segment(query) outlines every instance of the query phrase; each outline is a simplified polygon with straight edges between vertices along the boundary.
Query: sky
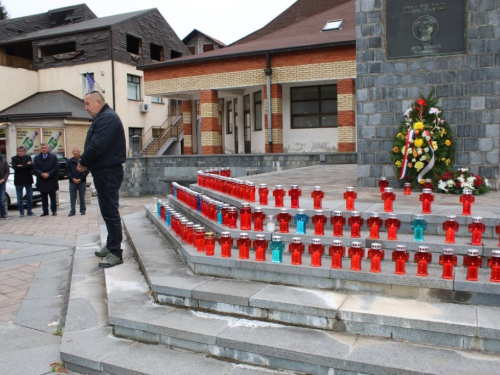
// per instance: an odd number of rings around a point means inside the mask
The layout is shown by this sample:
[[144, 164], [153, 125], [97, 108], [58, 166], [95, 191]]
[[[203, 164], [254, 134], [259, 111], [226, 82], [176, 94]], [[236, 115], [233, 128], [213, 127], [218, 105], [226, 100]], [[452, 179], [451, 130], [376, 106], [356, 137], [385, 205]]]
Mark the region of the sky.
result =
[[157, 8], [176, 33], [182, 39], [195, 28], [204, 33], [227, 44], [231, 43], [261, 28], [295, 2], [296, 0], [166, 0], [120, 0], [51, 0], [47, 2], [38, 0], [0, 0], [12, 18], [47, 12], [48, 10], [83, 3], [87, 5], [98, 17], [102, 17], [152, 8]]

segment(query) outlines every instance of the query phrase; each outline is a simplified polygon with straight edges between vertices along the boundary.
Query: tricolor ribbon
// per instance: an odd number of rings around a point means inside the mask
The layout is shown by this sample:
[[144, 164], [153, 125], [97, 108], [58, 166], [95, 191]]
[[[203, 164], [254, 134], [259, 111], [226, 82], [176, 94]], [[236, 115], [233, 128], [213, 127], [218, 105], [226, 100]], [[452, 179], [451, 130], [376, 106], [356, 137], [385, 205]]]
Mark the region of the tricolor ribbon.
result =
[[[415, 139], [415, 132], [412, 128], [407, 134], [405, 148], [404, 147], [405, 154], [403, 159], [403, 163], [399, 179], [405, 179], [409, 173], [409, 169], [408, 165], [409, 163], [408, 152], [410, 141]], [[433, 144], [428, 131], [424, 129], [423, 134], [426, 138], [429, 137], [429, 141], [426, 142], [429, 144], [429, 153], [431, 154], [431, 158], [428, 163], [420, 172], [417, 177], [417, 181], [420, 181], [423, 177], [428, 172], [434, 167], [435, 161]]]

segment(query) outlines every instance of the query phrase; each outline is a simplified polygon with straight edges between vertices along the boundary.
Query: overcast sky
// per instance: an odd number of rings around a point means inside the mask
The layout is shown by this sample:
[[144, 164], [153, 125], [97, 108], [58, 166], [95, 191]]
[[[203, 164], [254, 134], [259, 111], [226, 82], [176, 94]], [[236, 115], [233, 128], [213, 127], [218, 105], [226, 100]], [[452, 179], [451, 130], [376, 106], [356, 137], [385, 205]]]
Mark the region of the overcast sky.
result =
[[156, 7], [181, 39], [195, 28], [227, 44], [231, 43], [257, 30], [266, 24], [297, 0], [181, 0], [123, 0], [119, 1], [113, 0], [51, 0], [47, 1], [33, 0], [1, 0], [12, 18], [47, 12], [48, 10], [77, 4], [85, 3], [98, 17], [102, 17]]

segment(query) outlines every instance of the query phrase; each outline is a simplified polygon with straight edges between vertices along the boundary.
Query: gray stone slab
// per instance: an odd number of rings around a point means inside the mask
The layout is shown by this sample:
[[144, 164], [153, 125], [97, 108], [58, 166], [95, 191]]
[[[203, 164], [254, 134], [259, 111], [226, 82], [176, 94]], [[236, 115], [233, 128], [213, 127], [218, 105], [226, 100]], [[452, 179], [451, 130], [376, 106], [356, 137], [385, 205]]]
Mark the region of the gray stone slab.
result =
[[478, 335], [480, 337], [495, 339], [500, 340], [500, 327], [498, 323], [499, 313], [500, 315], [500, 307], [481, 306], [477, 306]]
[[213, 279], [212, 277], [198, 276], [187, 270], [178, 270], [167, 273], [148, 274], [151, 283], [150, 287], [154, 292], [159, 293], [170, 294], [183, 297], [192, 297], [192, 290]]
[[218, 335], [239, 320], [237, 318], [194, 311], [191, 310], [177, 309], [166, 314], [155, 320], [150, 322], [150, 331], [159, 334], [212, 345], [215, 344], [217, 335]]
[[463, 345], [467, 338], [474, 338], [471, 336], [463, 336], [458, 334], [438, 332], [434, 331], [411, 328], [391, 327], [391, 339], [399, 341], [404, 341], [413, 343], [422, 344], [445, 347], [447, 348], [468, 349]]
[[470, 281], [466, 280], [467, 272], [466, 268], [456, 268], [455, 271], [454, 290], [461, 291], [490, 294], [495, 297], [500, 299], [500, 287], [499, 283], [492, 282], [490, 281], [491, 273], [491, 269], [479, 269], [478, 276], [478, 281]]
[[246, 365], [242, 364], [237, 364], [231, 371], [228, 375], [278, 375], [293, 374], [287, 371], [282, 371], [269, 369]]
[[390, 340], [379, 340], [372, 338], [359, 338], [347, 357], [345, 369], [349, 371], [381, 375], [394, 374], [415, 375], [419, 374], [447, 375], [451, 373], [461, 375], [477, 374], [488, 375], [498, 374], [498, 367], [500, 363], [500, 358], [496, 355], [490, 355], [478, 352], [447, 349], [397, 342]]
[[11, 375], [42, 374], [51, 373], [51, 369], [50, 364], [54, 362], [59, 362], [59, 344], [53, 344], [51, 345], [47, 345], [23, 349], [18, 351], [11, 351], [7, 353], [0, 353], [0, 367], [3, 373]]
[[[126, 349], [119, 352], [103, 361], [102, 366], [103, 371], [123, 375], [150, 374], [166, 375], [169, 374], [184, 375], [201, 374], [212, 375], [229, 374], [235, 366], [234, 364], [217, 360], [213, 358], [209, 358], [202, 354], [191, 353], [180, 350], [172, 349], [161, 346], [152, 346], [139, 343], [135, 343]], [[140, 361], [136, 360], [139, 356]]]
[[225, 279], [213, 279], [193, 289], [192, 294], [194, 298], [231, 304], [235, 304], [245, 306], [249, 306], [249, 298], [266, 287], [266, 284], [247, 281], [240, 281]]
[[51, 333], [55, 332], [61, 320], [61, 316], [64, 305], [64, 296], [62, 295], [59, 297], [48, 297], [40, 299], [35, 299], [25, 300], [21, 306], [14, 320], [14, 324]]
[[267, 310], [251, 307], [233, 304], [203, 300], [198, 300], [198, 306], [200, 309], [209, 310], [221, 314], [226, 314], [256, 318], [265, 319], [269, 316]]
[[131, 340], [117, 338], [112, 335], [112, 329], [108, 327], [103, 328], [97, 328], [86, 330], [67, 332], [65, 331], [63, 335], [60, 349], [61, 359], [76, 365], [94, 370], [101, 370], [101, 361], [111, 356], [115, 353], [123, 351], [133, 343]]
[[331, 332], [294, 327], [290, 327], [269, 323], [241, 319], [217, 337], [217, 344], [221, 347], [285, 359], [316, 365], [335, 368], [343, 368], [344, 361], [356, 340], [355, 336], [344, 335]]
[[37, 330], [35, 330], [16, 325], [11, 322], [0, 322], [0, 337], [2, 338], [0, 341], [0, 354], [8, 353], [17, 351], [21, 352], [28, 349], [46, 346], [59, 345], [61, 341], [60, 337]]
[[476, 335], [476, 307], [473, 306], [422, 301], [407, 299], [399, 299], [379, 296], [359, 295], [349, 295], [339, 309], [339, 317], [343, 320], [415, 329], [472, 336]]
[[288, 312], [325, 317], [336, 317], [337, 310], [342, 304], [346, 298], [346, 294], [323, 290], [292, 287], [276, 285], [268, 285], [250, 298], [250, 306]]
[[149, 289], [145, 279], [139, 270], [137, 263], [132, 258], [118, 267], [114, 267], [106, 269], [105, 272], [106, 288], [108, 296], [108, 300], [112, 301], [120, 299], [131, 298], [149, 293]]

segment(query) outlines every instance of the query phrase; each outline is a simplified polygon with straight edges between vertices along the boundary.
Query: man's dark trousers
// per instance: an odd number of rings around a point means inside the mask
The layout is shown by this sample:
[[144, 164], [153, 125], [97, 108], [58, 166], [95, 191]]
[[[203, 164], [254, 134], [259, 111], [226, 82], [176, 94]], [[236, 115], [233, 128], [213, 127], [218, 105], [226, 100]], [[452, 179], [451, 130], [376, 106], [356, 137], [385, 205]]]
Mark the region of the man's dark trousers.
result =
[[42, 207], [43, 213], [47, 213], [49, 212], [48, 205], [48, 200], [50, 196], [50, 209], [52, 213], [53, 213], [57, 212], [56, 197], [56, 191], [51, 191], [49, 192], [39, 192], [41, 193], [42, 203]]
[[93, 179], [95, 187], [97, 191], [99, 205], [102, 217], [106, 224], [108, 234], [106, 246], [111, 253], [117, 257], [122, 258], [122, 251], [121, 247], [122, 237], [122, 230], [121, 219], [119, 213], [119, 191], [124, 175], [123, 169], [118, 171], [104, 172], [93, 174]]
[[85, 197], [86, 187], [86, 183], [82, 182], [78, 184], [76, 184], [70, 181], [69, 183], [70, 203], [70, 213], [75, 213], [76, 207], [76, 198], [77, 192], [78, 192], [80, 203], [80, 213], [85, 213], [86, 211]]

